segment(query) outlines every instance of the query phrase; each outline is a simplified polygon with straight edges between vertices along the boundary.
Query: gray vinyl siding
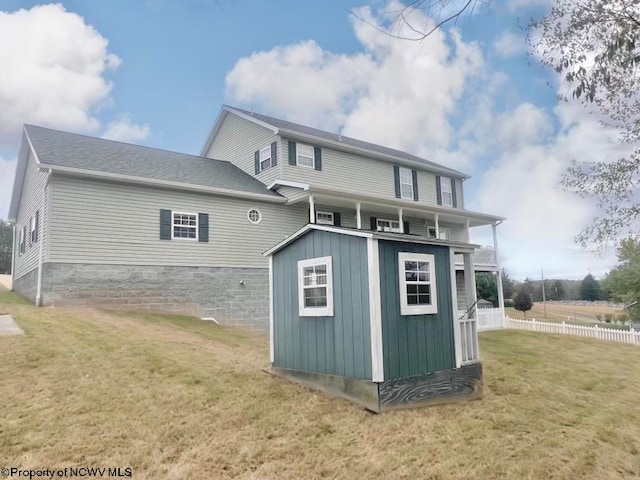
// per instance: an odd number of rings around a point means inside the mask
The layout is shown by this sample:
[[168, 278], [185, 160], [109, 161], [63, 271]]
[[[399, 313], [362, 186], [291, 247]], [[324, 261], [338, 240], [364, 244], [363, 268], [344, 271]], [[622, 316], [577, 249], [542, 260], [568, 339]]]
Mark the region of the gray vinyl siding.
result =
[[[282, 142], [282, 156], [281, 179], [306, 183], [317, 188], [324, 188], [354, 194], [358, 194], [396, 200], [395, 193], [393, 163], [381, 161], [331, 149], [326, 147], [322, 147], [322, 170], [318, 171], [307, 167], [288, 165], [288, 139], [284, 138]], [[436, 179], [436, 174], [423, 170], [417, 170], [419, 200], [411, 203], [423, 206], [437, 206]], [[461, 189], [461, 183], [458, 179], [455, 185]], [[456, 190], [461, 197], [461, 191]], [[462, 208], [461, 202], [457, 207]]]
[[[38, 171], [37, 162], [31, 151], [29, 150], [21, 198], [20, 200], [16, 222], [16, 231], [17, 238], [16, 242], [17, 252], [19, 252], [19, 231], [27, 225], [27, 233], [25, 242], [26, 248], [24, 254], [17, 253], [15, 267], [15, 279], [18, 279], [38, 266], [40, 249], [40, 242], [46, 242], [45, 233], [47, 229], [47, 213], [43, 203], [43, 196], [46, 183], [47, 173]], [[36, 211], [39, 211], [40, 221], [38, 237], [38, 242], [31, 244], [30, 239], [30, 220], [34, 216]]]
[[[267, 260], [260, 254], [308, 223], [306, 206], [286, 206], [256, 201], [98, 181], [90, 181], [71, 177], [53, 176], [50, 258], [50, 262], [79, 263], [214, 267], [218, 266], [241, 267], [267, 267]], [[184, 240], [159, 240], [160, 209], [192, 213], [209, 213], [209, 243]], [[250, 208], [257, 208], [262, 213], [262, 221], [255, 225], [248, 222], [247, 213]]]
[[[352, 378], [371, 379], [371, 342], [370, 338], [367, 251], [366, 239], [352, 236], [319, 231], [312, 231], [276, 253], [273, 258], [275, 358], [274, 363], [275, 367], [337, 375]], [[298, 279], [297, 264], [298, 260], [313, 258], [332, 255], [334, 306], [334, 315], [330, 317], [299, 317], [298, 302]]]
[[456, 178], [455, 182], [457, 201], [457, 208], [464, 209], [464, 199], [463, 188], [463, 184], [462, 180]]
[[[267, 186], [279, 177], [279, 171], [284, 159], [279, 137], [268, 129], [232, 114], [228, 113], [223, 121], [217, 134], [206, 156], [210, 158], [229, 161], [251, 175], [254, 175]], [[268, 146], [274, 141], [278, 141], [278, 161], [277, 165], [255, 175], [254, 153], [259, 150]]]
[[308, 202], [305, 198], [309, 195], [309, 191], [299, 188], [282, 186], [284, 187], [278, 187], [277, 192], [286, 197], [290, 202], [294, 202], [299, 201], [304, 198]]

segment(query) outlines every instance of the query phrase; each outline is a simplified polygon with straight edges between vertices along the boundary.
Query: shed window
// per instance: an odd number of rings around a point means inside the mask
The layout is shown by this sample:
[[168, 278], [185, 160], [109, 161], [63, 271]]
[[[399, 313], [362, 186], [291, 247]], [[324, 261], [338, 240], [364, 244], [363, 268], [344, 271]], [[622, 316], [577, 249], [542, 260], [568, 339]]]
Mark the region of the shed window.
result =
[[416, 253], [400, 252], [398, 257], [399, 265], [399, 290], [401, 305], [401, 315], [410, 315], [433, 314], [437, 313], [436, 281], [435, 274], [435, 257], [431, 254], [420, 254]]
[[331, 256], [302, 260], [298, 261], [299, 314], [301, 316], [333, 316], [333, 291], [332, 260]]
[[314, 147], [307, 145], [298, 143], [296, 152], [297, 156], [296, 161], [297, 165], [309, 167], [314, 169]]
[[198, 215], [195, 213], [188, 213], [172, 212], [172, 239], [181, 239], [198, 240]]

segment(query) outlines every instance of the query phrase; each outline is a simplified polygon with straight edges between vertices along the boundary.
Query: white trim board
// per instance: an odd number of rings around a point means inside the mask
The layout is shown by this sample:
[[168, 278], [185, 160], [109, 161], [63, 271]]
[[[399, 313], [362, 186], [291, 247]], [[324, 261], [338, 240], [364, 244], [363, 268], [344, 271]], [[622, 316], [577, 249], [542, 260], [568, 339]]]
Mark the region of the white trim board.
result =
[[380, 281], [378, 240], [373, 238], [367, 238], [367, 258], [368, 272], [369, 294], [369, 317], [370, 337], [372, 368], [372, 382], [384, 382], [384, 376], [383, 342], [382, 327], [381, 290]]

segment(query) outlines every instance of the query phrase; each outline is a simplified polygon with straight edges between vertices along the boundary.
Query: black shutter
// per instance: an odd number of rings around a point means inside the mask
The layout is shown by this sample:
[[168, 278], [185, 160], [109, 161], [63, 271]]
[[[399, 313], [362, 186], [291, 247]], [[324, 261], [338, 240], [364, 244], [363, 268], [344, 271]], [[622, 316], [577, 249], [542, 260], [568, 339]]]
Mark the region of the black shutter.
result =
[[39, 238], [39, 222], [40, 224], [39, 215], [39, 209], [35, 214], [35, 242], [38, 242]]
[[209, 242], [209, 218], [208, 214], [204, 213], [198, 213], [198, 242]]
[[296, 159], [296, 143], [289, 140], [288, 145], [288, 160], [290, 165], [295, 165], [297, 164]]
[[394, 166], [394, 174], [395, 194], [396, 198], [401, 198], [400, 178], [399, 173], [399, 166], [395, 165]]
[[414, 201], [418, 201], [419, 197], [418, 196], [418, 187], [417, 172], [414, 168], [413, 170], [412, 168], [413, 191], [413, 196]]
[[370, 222], [371, 230], [373, 231], [377, 231], [377, 218], [375, 217], [370, 217]]
[[321, 148], [319, 147], [314, 147], [314, 166], [315, 170], [321, 171], [322, 169], [322, 161]]
[[166, 210], [160, 209], [160, 240], [171, 240], [172, 216], [171, 210]]
[[341, 216], [340, 212], [333, 212], [334, 227], [335, 226], [341, 226]]
[[438, 205], [442, 205], [442, 199], [441, 184], [441, 180], [440, 176], [436, 176], [436, 187], [437, 199], [437, 203]]
[[403, 233], [408, 234], [410, 233], [410, 222], [408, 221], [404, 221], [403, 224]]
[[271, 165], [273, 166], [277, 165], [277, 142], [273, 142], [271, 145]]
[[455, 208], [457, 208], [457, 201], [455, 183], [456, 182], [454, 178], [451, 178], [452, 199], [452, 206]]
[[254, 156], [255, 174], [256, 174], [260, 173], [260, 155], [259, 151], [255, 151]]

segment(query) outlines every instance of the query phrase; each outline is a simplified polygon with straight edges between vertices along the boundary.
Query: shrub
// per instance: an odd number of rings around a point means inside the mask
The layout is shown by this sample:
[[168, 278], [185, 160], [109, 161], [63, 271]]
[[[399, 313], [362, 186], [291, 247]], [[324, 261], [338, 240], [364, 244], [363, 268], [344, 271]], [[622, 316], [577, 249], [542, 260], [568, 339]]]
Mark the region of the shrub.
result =
[[617, 320], [620, 324], [624, 325], [625, 324], [629, 321], [629, 315], [626, 313], [622, 313], [617, 316]]
[[608, 313], [604, 315], [604, 319], [606, 323], [611, 323], [613, 319], [614, 318], [612, 314]]

